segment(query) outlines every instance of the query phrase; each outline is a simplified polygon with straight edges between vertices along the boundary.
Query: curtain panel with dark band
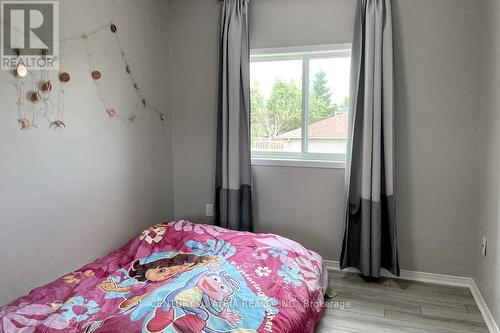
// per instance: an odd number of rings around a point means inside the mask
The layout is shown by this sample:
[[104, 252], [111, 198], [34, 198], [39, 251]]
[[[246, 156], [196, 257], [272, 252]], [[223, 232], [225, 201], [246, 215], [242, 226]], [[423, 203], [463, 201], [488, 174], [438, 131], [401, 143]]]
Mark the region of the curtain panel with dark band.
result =
[[224, 0], [222, 4], [219, 73], [219, 98], [217, 122], [216, 190], [216, 201], [215, 224], [224, 227], [236, 230], [253, 231], [251, 173], [251, 151], [249, 131], [250, 119], [250, 59], [248, 25], [248, 0]]

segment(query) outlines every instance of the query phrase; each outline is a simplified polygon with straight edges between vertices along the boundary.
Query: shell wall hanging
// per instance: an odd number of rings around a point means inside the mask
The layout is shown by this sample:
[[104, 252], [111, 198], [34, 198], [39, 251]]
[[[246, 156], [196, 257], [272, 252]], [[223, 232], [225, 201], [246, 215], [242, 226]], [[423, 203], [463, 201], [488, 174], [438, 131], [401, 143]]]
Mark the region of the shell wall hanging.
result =
[[[71, 75], [65, 63], [65, 48], [67, 43], [73, 41], [82, 41], [85, 52], [89, 74], [89, 79], [95, 86], [98, 97], [102, 104], [104, 113], [111, 119], [120, 119], [128, 123], [133, 123], [140, 115], [140, 110], [156, 114], [158, 120], [165, 126], [165, 114], [151, 104], [145, 97], [140, 85], [136, 80], [125, 52], [119, 38], [117, 25], [112, 22], [88, 32], [66, 38], [60, 39], [59, 72], [55, 73], [47, 70], [39, 71], [31, 71], [20, 62], [13, 74], [15, 78], [13, 84], [16, 90], [17, 99], [16, 103], [18, 116], [18, 123], [21, 130], [27, 130], [39, 127], [40, 118], [46, 120], [49, 128], [58, 129], [67, 128], [64, 120], [65, 104], [65, 89], [71, 86]], [[131, 91], [136, 97], [136, 107], [127, 114], [121, 112], [108, 100], [104, 83], [106, 75], [95, 63], [93, 54], [88, 40], [97, 36], [103, 32], [111, 33], [116, 43], [124, 70], [129, 78]], [[21, 51], [15, 50], [19, 58]], [[42, 56], [45, 56], [42, 49]]]

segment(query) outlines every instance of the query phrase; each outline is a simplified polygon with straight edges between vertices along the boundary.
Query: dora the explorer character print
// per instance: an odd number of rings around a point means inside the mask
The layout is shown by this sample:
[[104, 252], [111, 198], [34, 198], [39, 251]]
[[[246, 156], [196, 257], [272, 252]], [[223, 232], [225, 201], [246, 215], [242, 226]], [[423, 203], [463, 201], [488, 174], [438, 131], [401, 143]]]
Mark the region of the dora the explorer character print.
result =
[[[161, 306], [155, 309], [154, 315], [146, 325], [147, 331], [157, 333], [162, 332], [168, 327], [172, 326], [176, 332], [211, 333], [221, 333], [223, 332], [207, 326], [209, 317], [213, 316], [226, 321], [233, 327], [240, 322], [242, 318], [238, 312], [230, 310], [227, 306], [231, 299], [235, 291], [239, 289], [240, 285], [238, 281], [230, 276], [224, 271], [219, 272], [213, 271], [204, 271], [192, 277], [182, 286], [173, 291], [165, 297]], [[175, 308], [181, 310], [184, 314], [177, 318]], [[250, 332], [248, 329], [243, 332]]]
[[206, 255], [201, 256], [194, 254], [179, 253], [171, 257], [158, 259], [147, 263], [143, 263], [138, 259], [133, 262], [128, 272], [129, 278], [136, 280], [138, 283], [126, 286], [118, 286], [116, 282], [109, 278], [99, 284], [99, 288], [106, 293], [125, 293], [124, 300], [120, 303], [119, 308], [123, 310], [127, 310], [132, 308], [139, 304], [143, 299], [159, 288], [171, 282], [182, 273], [196, 269], [212, 263], [217, 263], [219, 258]]

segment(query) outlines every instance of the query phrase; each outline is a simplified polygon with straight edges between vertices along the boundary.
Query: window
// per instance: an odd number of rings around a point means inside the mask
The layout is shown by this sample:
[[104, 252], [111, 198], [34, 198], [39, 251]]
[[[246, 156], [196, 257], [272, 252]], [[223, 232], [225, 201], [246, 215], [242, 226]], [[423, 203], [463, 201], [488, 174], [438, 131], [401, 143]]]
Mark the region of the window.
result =
[[347, 135], [347, 115], [349, 100], [351, 44], [341, 44], [314, 47], [269, 49], [251, 50], [251, 135], [252, 157], [254, 164], [266, 164], [316, 166], [331, 166], [336, 162], [345, 162]]

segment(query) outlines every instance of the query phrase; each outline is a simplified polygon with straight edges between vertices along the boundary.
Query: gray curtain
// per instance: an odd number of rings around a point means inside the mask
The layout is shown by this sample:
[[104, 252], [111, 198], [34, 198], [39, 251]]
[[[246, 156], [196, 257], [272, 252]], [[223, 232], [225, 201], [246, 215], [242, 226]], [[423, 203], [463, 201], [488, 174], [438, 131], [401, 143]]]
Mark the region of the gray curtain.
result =
[[216, 201], [215, 224], [229, 229], [248, 231], [253, 231], [252, 206], [250, 139], [249, 133], [250, 113], [250, 84], [249, 71], [250, 61], [248, 27], [248, 0], [224, 0], [222, 5], [219, 72], [219, 99], [217, 123], [216, 189]]
[[393, 39], [391, 5], [391, 0], [358, 0], [355, 22], [352, 53], [351, 92], [351, 108], [349, 118], [348, 153], [346, 168], [346, 181], [347, 193], [344, 236], [342, 252], [340, 260], [341, 268], [355, 267], [366, 277], [380, 277], [380, 268], [385, 268], [397, 276], [400, 272], [398, 260], [394, 186], [394, 120]]

